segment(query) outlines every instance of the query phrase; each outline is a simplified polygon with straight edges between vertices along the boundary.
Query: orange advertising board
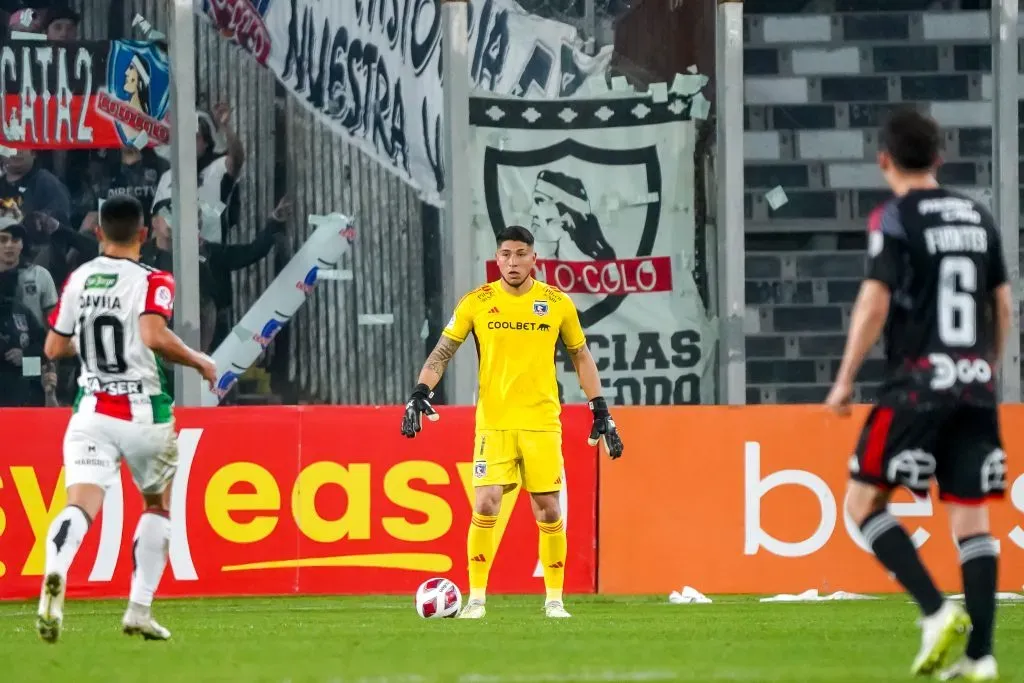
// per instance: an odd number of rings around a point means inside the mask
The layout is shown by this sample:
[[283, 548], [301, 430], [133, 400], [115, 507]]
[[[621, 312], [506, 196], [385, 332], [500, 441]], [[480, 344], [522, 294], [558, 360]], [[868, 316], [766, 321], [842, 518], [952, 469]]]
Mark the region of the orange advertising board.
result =
[[[858, 408], [850, 419], [837, 418], [818, 406], [752, 406], [744, 407], [673, 407], [617, 408], [614, 416], [627, 446], [625, 456], [614, 462], [603, 459], [600, 466], [598, 588], [603, 594], [667, 593], [688, 584], [705, 593], [792, 593], [814, 588], [824, 591], [888, 592], [901, 590], [863, 545], [858, 529], [842, 512], [849, 463], [867, 408]], [[1001, 545], [1000, 589], [1019, 591], [1024, 583], [1024, 478], [1019, 454], [1024, 448], [1024, 406], [1006, 406], [1001, 413], [1009, 466], [1007, 499], [991, 504], [992, 533]], [[890, 507], [918, 544], [922, 557], [942, 589], [960, 593], [959, 562], [944, 513], [934, 494], [920, 500], [901, 490]]]

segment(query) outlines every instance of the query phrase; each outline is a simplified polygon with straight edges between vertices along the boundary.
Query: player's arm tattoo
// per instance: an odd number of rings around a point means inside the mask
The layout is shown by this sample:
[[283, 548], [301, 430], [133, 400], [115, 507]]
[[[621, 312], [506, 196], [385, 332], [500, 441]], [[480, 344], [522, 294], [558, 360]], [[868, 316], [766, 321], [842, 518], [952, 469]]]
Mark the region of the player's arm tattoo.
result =
[[461, 343], [442, 335], [434, 349], [428, 357], [425, 363], [424, 367], [434, 372], [439, 376], [443, 374], [448, 364], [454, 356]]

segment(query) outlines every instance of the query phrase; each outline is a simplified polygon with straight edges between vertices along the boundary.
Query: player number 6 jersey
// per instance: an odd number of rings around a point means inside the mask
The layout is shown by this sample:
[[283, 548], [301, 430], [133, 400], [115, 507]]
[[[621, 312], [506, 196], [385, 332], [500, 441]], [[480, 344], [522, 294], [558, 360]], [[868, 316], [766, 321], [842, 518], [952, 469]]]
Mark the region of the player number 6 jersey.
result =
[[146, 267], [133, 260], [101, 256], [77, 269], [69, 276], [56, 307], [50, 315], [51, 329], [58, 334], [73, 338], [81, 366], [75, 412], [101, 414], [141, 424], [166, 423], [172, 420], [173, 399], [170, 395], [161, 359], [142, 342], [140, 318], [145, 315], [159, 315], [170, 321], [173, 311], [175, 288], [173, 275]]

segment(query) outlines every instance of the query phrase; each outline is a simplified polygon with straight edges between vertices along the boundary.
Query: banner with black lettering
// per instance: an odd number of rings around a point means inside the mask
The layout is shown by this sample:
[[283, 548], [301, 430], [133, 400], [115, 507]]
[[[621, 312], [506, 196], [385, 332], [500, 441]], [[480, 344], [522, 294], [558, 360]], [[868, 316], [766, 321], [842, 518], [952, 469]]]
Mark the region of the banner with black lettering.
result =
[[[494, 259], [496, 234], [509, 225], [523, 225], [534, 233], [539, 258], [534, 276], [570, 294], [577, 307], [608, 398], [617, 404], [636, 405], [696, 404], [714, 402], [714, 351], [717, 340], [717, 322], [710, 318], [695, 283], [694, 163], [695, 127], [691, 117], [692, 97], [672, 93], [664, 103], [638, 96], [598, 100], [525, 101], [508, 98], [471, 98], [473, 177], [482, 179], [474, 188], [474, 229], [479, 278], [494, 281], [501, 277]], [[569, 358], [560, 350], [556, 360], [564, 402], [578, 402], [583, 396]]]
[[62, 43], [31, 40], [8, 42], [0, 48], [0, 144], [11, 148], [54, 149], [89, 149], [156, 146], [169, 144], [170, 71], [166, 54], [152, 43], [133, 41], [89, 41]]
[[[226, 36], [253, 54], [259, 63], [271, 69], [281, 83], [319, 119], [418, 190], [425, 201], [440, 207], [444, 184], [442, 133], [443, 97], [441, 0], [196, 0], [201, 12]], [[603, 75], [612, 57], [610, 48], [593, 58], [579, 50], [579, 35], [574, 27], [528, 14], [512, 0], [476, 0], [470, 3], [470, 64], [472, 85], [477, 89], [516, 96], [551, 97], [571, 96], [594, 74]]]

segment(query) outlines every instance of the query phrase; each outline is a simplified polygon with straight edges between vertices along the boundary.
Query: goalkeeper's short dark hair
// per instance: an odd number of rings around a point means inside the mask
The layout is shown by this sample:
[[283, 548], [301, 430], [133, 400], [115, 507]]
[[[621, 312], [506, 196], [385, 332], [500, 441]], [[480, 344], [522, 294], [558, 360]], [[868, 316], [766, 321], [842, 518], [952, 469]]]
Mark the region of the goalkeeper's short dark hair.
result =
[[881, 141], [881, 148], [889, 154], [896, 166], [905, 171], [914, 172], [922, 172], [931, 170], [939, 160], [942, 143], [942, 135], [939, 127], [934, 118], [910, 108], [901, 108], [890, 115], [882, 128]]
[[533, 234], [523, 226], [513, 225], [505, 228], [497, 234], [497, 245], [500, 246], [503, 242], [510, 241], [515, 241], [524, 243], [532, 247], [535, 241]]
[[129, 244], [133, 242], [139, 230], [143, 227], [144, 213], [142, 205], [136, 198], [128, 196], [117, 196], [105, 201], [100, 210], [100, 224], [103, 235], [110, 242], [121, 244]]

